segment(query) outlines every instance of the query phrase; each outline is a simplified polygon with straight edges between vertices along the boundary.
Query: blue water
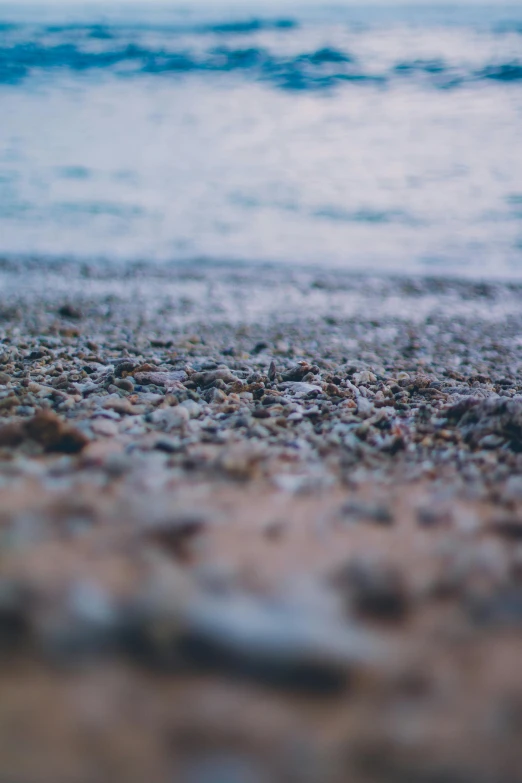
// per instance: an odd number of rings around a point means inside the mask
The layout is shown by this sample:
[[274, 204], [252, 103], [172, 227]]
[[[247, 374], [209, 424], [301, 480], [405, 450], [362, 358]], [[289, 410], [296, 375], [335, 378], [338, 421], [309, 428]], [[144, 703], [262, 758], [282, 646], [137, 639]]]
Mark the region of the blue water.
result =
[[416, 6], [291, 3], [222, 2], [181, 4], [83, 5], [64, 1], [52, 4], [0, 6], [0, 255], [97, 257], [109, 261], [205, 259], [302, 264], [388, 271], [519, 277], [522, 273], [522, 6], [424, 3]]

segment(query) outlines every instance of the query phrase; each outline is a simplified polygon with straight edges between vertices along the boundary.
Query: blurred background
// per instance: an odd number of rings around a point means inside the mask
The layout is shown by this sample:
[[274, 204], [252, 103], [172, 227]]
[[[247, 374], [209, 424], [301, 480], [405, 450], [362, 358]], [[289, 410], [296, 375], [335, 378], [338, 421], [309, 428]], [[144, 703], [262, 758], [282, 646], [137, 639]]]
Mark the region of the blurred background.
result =
[[267, 262], [390, 272], [459, 274], [483, 277], [519, 277], [522, 271], [522, 158], [519, 141], [522, 116], [522, 4], [351, 2], [324, 3], [235, 1], [83, 3], [75, 0], [0, 5], [0, 254], [9, 256], [98, 258], [105, 260], [232, 260], [240, 263]]

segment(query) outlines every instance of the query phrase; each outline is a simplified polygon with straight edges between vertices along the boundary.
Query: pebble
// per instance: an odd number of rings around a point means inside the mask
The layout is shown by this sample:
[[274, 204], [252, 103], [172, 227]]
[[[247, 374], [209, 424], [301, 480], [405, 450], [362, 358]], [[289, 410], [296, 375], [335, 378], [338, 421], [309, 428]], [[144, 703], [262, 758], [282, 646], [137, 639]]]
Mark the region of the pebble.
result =
[[124, 414], [132, 414], [133, 410], [133, 407], [129, 401], [124, 398], [116, 397], [114, 398], [109, 398], [103, 401], [103, 407], [107, 409], [111, 409], [119, 413]]
[[357, 415], [364, 419], [370, 417], [374, 412], [374, 407], [372, 403], [363, 396], [359, 396], [357, 400]]
[[114, 380], [114, 385], [118, 388], [128, 392], [134, 391], [134, 384], [130, 378], [118, 378]]
[[98, 435], [109, 437], [112, 437], [118, 434], [118, 427], [116, 422], [103, 418], [94, 419], [91, 423], [91, 430]]
[[53, 452], [76, 453], [82, 450], [87, 445], [88, 440], [82, 432], [65, 421], [55, 414], [49, 411], [41, 411], [34, 416], [22, 422], [15, 422], [0, 426], [0, 445], [15, 447], [29, 440], [38, 443], [47, 451]]
[[355, 671], [378, 666], [387, 655], [385, 642], [376, 635], [352, 625], [341, 624], [323, 613], [283, 602], [267, 601], [237, 591], [214, 596], [184, 586], [175, 602], [169, 602], [165, 596], [128, 610], [127, 644], [131, 652], [137, 649], [141, 659], [155, 666], [170, 666], [181, 658], [197, 668], [225, 671], [233, 676], [252, 678], [261, 682], [294, 689], [323, 693], [342, 690]]
[[307, 396], [316, 393], [322, 393], [322, 387], [311, 383], [299, 382], [287, 382], [285, 383], [279, 384], [278, 388], [289, 392], [292, 396], [299, 397]]
[[185, 407], [179, 405], [175, 407], [156, 409], [153, 413], [149, 414], [148, 418], [151, 422], [167, 432], [183, 427], [190, 420], [190, 411]]
[[340, 512], [343, 517], [347, 517], [359, 520], [366, 520], [374, 522], [380, 525], [387, 526], [393, 524], [394, 520], [393, 516], [390, 510], [386, 505], [378, 504], [372, 502], [356, 501], [348, 501], [341, 507]]
[[198, 418], [205, 411], [202, 405], [197, 403], [193, 400], [187, 399], [180, 403], [179, 408], [181, 410], [186, 410], [190, 418]]
[[222, 368], [205, 372], [195, 372], [190, 375], [190, 380], [197, 386], [206, 387], [219, 380], [223, 381], [225, 383], [240, 383], [239, 378], [232, 373], [228, 368]]
[[24, 430], [21, 424], [17, 422], [7, 423], [9, 424], [0, 425], [0, 447], [15, 447], [24, 442], [25, 438]]
[[0, 410], [8, 410], [16, 407], [20, 405], [20, 398], [15, 395], [11, 395], [0, 399]]
[[396, 621], [404, 619], [408, 613], [410, 602], [410, 597], [400, 573], [394, 568], [385, 564], [368, 560], [353, 560], [342, 568], [337, 570], [332, 577], [333, 584], [342, 591], [349, 611], [354, 611], [360, 615], [382, 620], [389, 620]]
[[178, 383], [181, 382], [186, 381], [188, 376], [184, 371], [166, 372], [134, 372], [134, 378], [138, 384], [153, 384], [157, 386], [163, 386], [169, 388], [175, 388]]
[[159, 547], [165, 552], [179, 560], [185, 562], [190, 559], [195, 539], [201, 535], [207, 526], [207, 521], [205, 517], [199, 514], [188, 514], [175, 515], [150, 525], [144, 534], [147, 542], [152, 543]]
[[183, 447], [180, 439], [169, 437], [160, 437], [155, 441], [154, 446], [157, 449], [164, 452], [172, 454], [177, 453], [183, 450]]

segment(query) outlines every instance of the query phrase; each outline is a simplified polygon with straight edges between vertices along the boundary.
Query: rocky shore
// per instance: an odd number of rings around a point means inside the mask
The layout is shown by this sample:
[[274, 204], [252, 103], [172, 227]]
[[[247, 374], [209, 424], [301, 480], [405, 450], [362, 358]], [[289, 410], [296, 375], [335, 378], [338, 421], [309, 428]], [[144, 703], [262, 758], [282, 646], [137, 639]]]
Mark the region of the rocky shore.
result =
[[382, 279], [337, 273], [200, 265], [109, 267], [61, 262], [1, 262], [0, 267], [0, 653], [0, 779], [34, 782], [174, 780], [189, 783], [396, 781], [514, 783], [522, 779], [522, 682], [519, 671], [522, 630], [522, 285], [429, 279]]

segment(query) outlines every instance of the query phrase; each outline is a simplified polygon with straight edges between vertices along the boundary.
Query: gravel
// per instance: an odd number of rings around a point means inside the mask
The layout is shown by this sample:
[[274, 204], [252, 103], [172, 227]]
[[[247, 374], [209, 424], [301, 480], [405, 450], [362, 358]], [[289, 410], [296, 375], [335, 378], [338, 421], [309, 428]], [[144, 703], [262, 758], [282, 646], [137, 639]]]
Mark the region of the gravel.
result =
[[[260, 267], [134, 265], [125, 271], [94, 264], [3, 260], [0, 267], [0, 651], [6, 658], [0, 719], [17, 710], [30, 716], [20, 731], [26, 753], [16, 755], [17, 742], [5, 747], [7, 777], [38, 781], [39, 748], [46, 747], [53, 780], [87, 779], [89, 747], [110, 780], [170, 779], [171, 752], [154, 738], [168, 736], [177, 748], [190, 736], [197, 756], [242, 759], [270, 780], [302, 780], [295, 741], [307, 747], [320, 781], [392, 779], [513, 781], [522, 765], [517, 718], [522, 701], [518, 663], [522, 652], [522, 310], [519, 284], [374, 277]], [[128, 702], [146, 703], [150, 722], [140, 728], [142, 754], [131, 773], [125, 765]], [[47, 735], [37, 701], [42, 680], [51, 677], [42, 704], [65, 719]], [[73, 689], [86, 686], [91, 694], [92, 716]], [[119, 696], [105, 686], [107, 666], [117, 676]], [[105, 726], [99, 746], [87, 740], [91, 726]], [[280, 727], [268, 740], [266, 714]], [[239, 703], [233, 711], [226, 706], [237, 686]], [[77, 771], [53, 763], [67, 756]], [[79, 743], [70, 741], [68, 723], [78, 732]], [[158, 690], [149, 677], [164, 677]]]

